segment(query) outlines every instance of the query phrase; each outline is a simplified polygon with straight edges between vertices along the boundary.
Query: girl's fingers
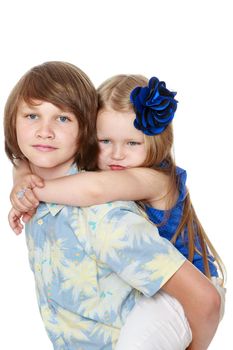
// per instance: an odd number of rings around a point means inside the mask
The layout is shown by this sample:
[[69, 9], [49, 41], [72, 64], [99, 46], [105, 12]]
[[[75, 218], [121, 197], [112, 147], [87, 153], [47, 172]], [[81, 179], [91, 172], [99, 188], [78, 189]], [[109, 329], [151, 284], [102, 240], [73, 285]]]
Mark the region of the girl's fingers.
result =
[[26, 175], [21, 183], [15, 185], [11, 192], [10, 197], [11, 202], [13, 207], [21, 211], [27, 211], [38, 206], [39, 202], [32, 190], [33, 188], [38, 187], [42, 187], [44, 186], [44, 182], [41, 178], [36, 175], [30, 174], [32, 175]]
[[31, 189], [27, 189], [23, 198], [22, 199], [24, 205], [29, 207], [29, 209], [32, 208], [30, 209], [37, 207], [39, 204], [39, 202], [33, 191]]
[[36, 210], [34, 210], [36, 209], [32, 210], [23, 214], [22, 219], [24, 223], [26, 223], [30, 221], [34, 214], [35, 214]]
[[29, 210], [31, 206], [31, 205], [27, 204], [29, 203], [24, 201], [26, 200], [18, 199], [18, 197], [17, 196], [13, 196], [11, 202], [12, 206], [17, 210], [21, 212], [24, 212]]
[[21, 211], [25, 210], [23, 209], [24, 207], [21, 200], [25, 194], [25, 192], [22, 197], [22, 191], [25, 191], [22, 189], [28, 188], [24, 185], [26, 184], [22, 184], [22, 185], [19, 186], [19, 185], [14, 186], [14, 187], [11, 192], [10, 196], [10, 200], [13, 207], [18, 210]]
[[39, 204], [39, 202], [31, 189], [26, 189], [25, 193], [24, 193], [23, 197], [19, 198], [18, 193], [19, 192], [13, 191], [13, 192], [10, 198], [11, 199], [11, 203], [14, 208], [22, 212], [28, 211], [33, 209], [37, 207]]
[[33, 187], [31, 188], [38, 187], [44, 187], [44, 183], [43, 179], [36, 175], [34, 175], [32, 174], [30, 179], [31, 181], [31, 182], [28, 187]]
[[14, 232], [17, 235], [21, 233], [24, 227], [21, 222], [20, 219], [21, 214], [20, 213], [16, 213], [16, 211], [12, 210], [11, 210], [8, 216], [8, 221], [11, 228]]
[[19, 223], [18, 224], [17, 223], [13, 229], [14, 233], [17, 235], [21, 234], [23, 229], [23, 225]]

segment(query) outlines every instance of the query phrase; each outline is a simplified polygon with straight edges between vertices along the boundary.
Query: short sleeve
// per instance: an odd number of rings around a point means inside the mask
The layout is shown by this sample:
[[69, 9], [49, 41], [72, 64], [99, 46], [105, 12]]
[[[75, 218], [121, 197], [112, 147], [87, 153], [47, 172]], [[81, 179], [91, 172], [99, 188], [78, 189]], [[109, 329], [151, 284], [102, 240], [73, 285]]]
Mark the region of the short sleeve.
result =
[[121, 205], [122, 206], [116, 206], [107, 212], [98, 223], [95, 228], [96, 232], [95, 252], [96, 256], [114, 272], [120, 276], [124, 281], [147, 296], [152, 296], [160, 289], [181, 266], [184, 263], [185, 259], [169, 241], [159, 236], [157, 228], [147, 219], [140, 214], [140, 211], [135, 209], [136, 205], [129, 207]]

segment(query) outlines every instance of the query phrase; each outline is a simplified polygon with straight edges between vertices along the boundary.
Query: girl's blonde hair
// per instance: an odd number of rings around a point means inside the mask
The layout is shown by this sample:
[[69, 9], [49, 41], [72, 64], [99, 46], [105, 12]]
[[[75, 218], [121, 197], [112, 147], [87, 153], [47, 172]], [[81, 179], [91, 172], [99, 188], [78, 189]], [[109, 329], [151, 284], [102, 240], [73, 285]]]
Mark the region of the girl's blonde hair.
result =
[[75, 161], [79, 167], [89, 170], [96, 168], [98, 152], [98, 146], [96, 134], [96, 119], [98, 103], [96, 89], [86, 74], [76, 66], [66, 62], [54, 61], [50, 61], [34, 67], [24, 74], [12, 90], [7, 100], [5, 107], [4, 121], [5, 143], [5, 152], [13, 163], [15, 159], [25, 159], [17, 143], [16, 128], [16, 118], [19, 105], [22, 101], [31, 104], [36, 104], [38, 100], [49, 102], [61, 108], [64, 108], [74, 113], [78, 121], [79, 129], [79, 134], [77, 142], [77, 153]]
[[[224, 282], [225, 274], [225, 270], [224, 265], [204, 230], [194, 210], [190, 197], [188, 190], [184, 201], [183, 216], [178, 228], [170, 242], [175, 243], [178, 237], [184, 234], [184, 229], [187, 228], [188, 236], [188, 246], [189, 254], [188, 258], [192, 263], [195, 251], [202, 255], [204, 264], [205, 275], [209, 278], [211, 278], [208, 260], [209, 251], [212, 254], [220, 271]], [[169, 124], [165, 130], [160, 134], [153, 136], [144, 135], [145, 144], [147, 153], [146, 161], [141, 166], [149, 167], [165, 173], [170, 177], [170, 189], [167, 204], [171, 208], [171, 203], [175, 203], [175, 196], [179, 187], [179, 181], [176, 175], [176, 164], [172, 153], [173, 141], [173, 131], [172, 124]], [[148, 86], [148, 79], [140, 75], [117, 75], [103, 82], [98, 89], [98, 100], [99, 110], [106, 109], [112, 109], [121, 112], [134, 112], [134, 108], [130, 101], [130, 94], [133, 89], [138, 86]], [[201, 248], [201, 253], [194, 243], [199, 240]], [[169, 215], [169, 210], [167, 210], [165, 220]], [[161, 167], [161, 164], [166, 165]]]

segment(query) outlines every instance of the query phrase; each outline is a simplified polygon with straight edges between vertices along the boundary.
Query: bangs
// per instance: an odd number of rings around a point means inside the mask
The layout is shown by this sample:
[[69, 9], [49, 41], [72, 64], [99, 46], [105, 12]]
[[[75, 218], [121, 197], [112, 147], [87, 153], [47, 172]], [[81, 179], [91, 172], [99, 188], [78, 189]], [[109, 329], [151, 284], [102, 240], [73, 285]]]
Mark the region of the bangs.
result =
[[109, 107], [116, 111], [128, 112], [134, 112], [134, 108], [130, 100], [130, 94], [135, 87], [147, 85], [148, 80], [144, 77], [140, 75], [116, 75], [102, 83], [98, 89], [97, 89], [99, 101], [99, 108], [102, 109]]
[[75, 105], [71, 96], [67, 92], [65, 86], [59, 83], [54, 81], [50, 78], [36, 74], [36, 72], [32, 72], [29, 76], [26, 76], [22, 82], [20, 94], [20, 101], [24, 100], [28, 104], [33, 105], [37, 105], [37, 100], [45, 101], [53, 104], [60, 108], [64, 108], [65, 105], [67, 109], [71, 111], [77, 110], [77, 104]]

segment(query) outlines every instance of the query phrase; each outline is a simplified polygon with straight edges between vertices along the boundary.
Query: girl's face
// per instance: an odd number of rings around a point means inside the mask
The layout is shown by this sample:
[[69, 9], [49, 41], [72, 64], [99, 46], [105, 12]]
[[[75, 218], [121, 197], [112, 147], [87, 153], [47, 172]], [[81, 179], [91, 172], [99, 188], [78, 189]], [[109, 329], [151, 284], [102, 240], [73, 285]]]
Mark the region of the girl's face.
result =
[[22, 101], [19, 106], [16, 118], [16, 129], [18, 145], [22, 152], [28, 160], [34, 172], [39, 175], [45, 178], [52, 178], [64, 175], [67, 171], [74, 160], [74, 156], [77, 151], [78, 127], [78, 122], [74, 114], [68, 111], [62, 110], [51, 103], [43, 101], [34, 101], [37, 105], [30, 105], [23, 101]]
[[97, 135], [100, 148], [100, 152], [98, 162], [99, 169], [104, 170], [122, 170], [126, 168], [138, 167], [143, 164], [146, 158], [146, 152], [143, 133], [134, 127], [133, 122], [135, 118], [135, 114], [132, 112], [119, 112], [109, 109], [98, 112], [97, 123]]

